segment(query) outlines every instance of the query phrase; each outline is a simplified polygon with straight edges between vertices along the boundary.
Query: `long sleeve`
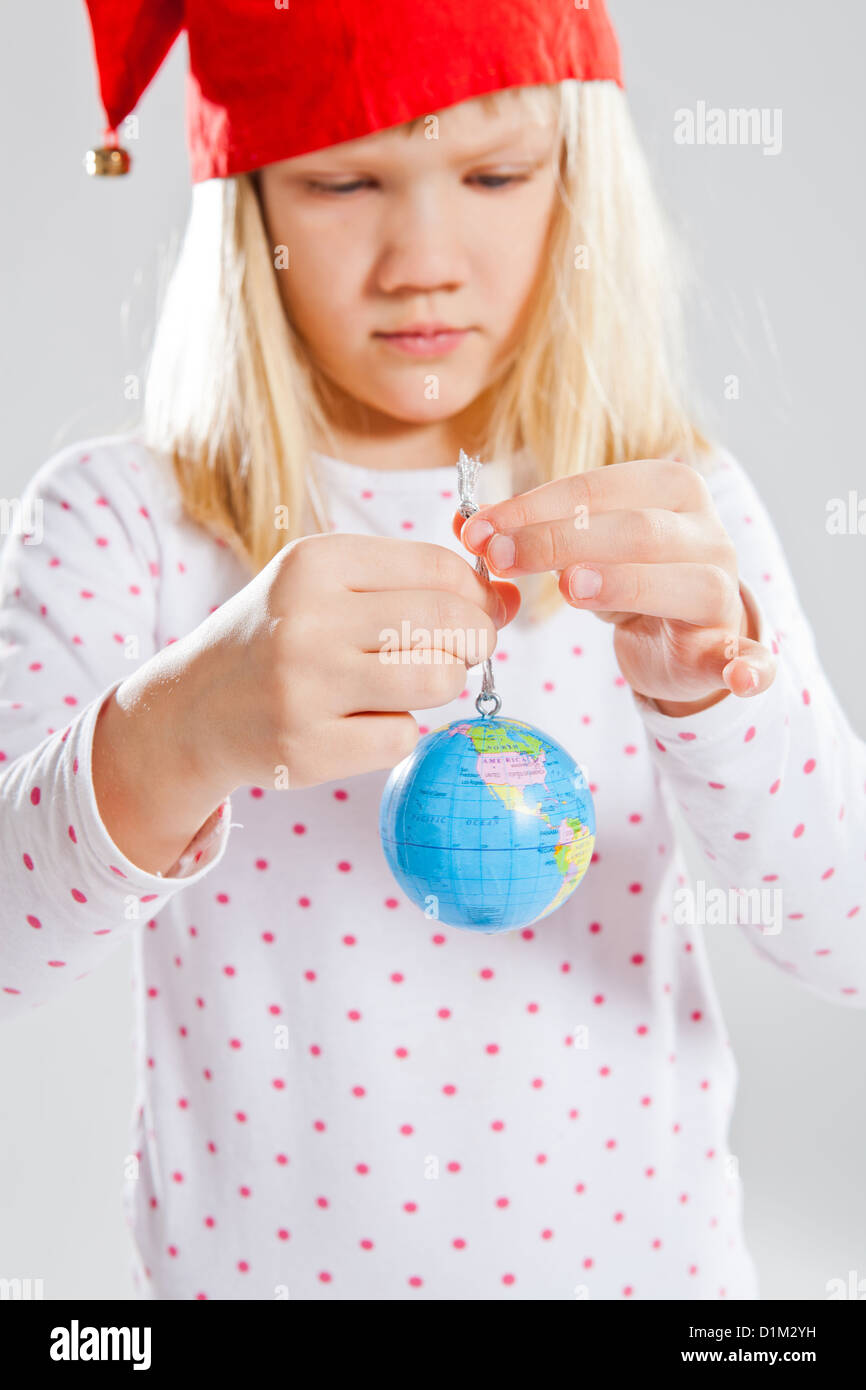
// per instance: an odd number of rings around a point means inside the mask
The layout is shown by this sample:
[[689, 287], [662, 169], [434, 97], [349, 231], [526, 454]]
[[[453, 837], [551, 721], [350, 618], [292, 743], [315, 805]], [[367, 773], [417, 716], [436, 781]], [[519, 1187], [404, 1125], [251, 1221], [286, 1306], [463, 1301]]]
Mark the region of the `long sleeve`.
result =
[[635, 694], [658, 773], [705, 852], [709, 880], [684, 891], [674, 910], [699, 923], [735, 922], [758, 951], [821, 997], [852, 1006], [866, 1007], [866, 746], [852, 729], [822, 669], [812, 629], [801, 607], [777, 532], [758, 493], [738, 461], [722, 449], [718, 466], [707, 479], [717, 510], [737, 549], [741, 582], [759, 620], [758, 639], [777, 654], [777, 673], [771, 688], [751, 698], [728, 697], [696, 715], [678, 718], [662, 714], [653, 703]]
[[37, 471], [21, 498], [20, 527], [6, 537], [0, 559], [0, 877], [4, 886], [0, 923], [0, 1018], [10, 1018], [51, 999], [92, 969], [184, 887], [201, 879], [224, 856], [232, 810], [228, 798], [209, 817], [166, 876], [148, 873], [129, 861], [114, 844], [100, 817], [91, 776], [91, 743], [99, 710], [116, 686], [156, 651], [156, 594], [160, 571], [158, 539], [136, 479], [121, 472], [111, 451], [83, 453], [71, 448], [54, 456]]

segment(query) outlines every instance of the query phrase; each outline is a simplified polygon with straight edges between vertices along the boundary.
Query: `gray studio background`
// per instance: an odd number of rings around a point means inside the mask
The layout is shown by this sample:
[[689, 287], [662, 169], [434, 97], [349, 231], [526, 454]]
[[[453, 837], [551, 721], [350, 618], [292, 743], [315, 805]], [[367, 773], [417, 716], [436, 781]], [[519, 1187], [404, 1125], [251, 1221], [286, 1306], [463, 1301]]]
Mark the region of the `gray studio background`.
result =
[[[723, 6], [686, 0], [612, 0], [634, 112], [667, 205], [691, 243], [701, 286], [693, 307], [691, 351], [712, 427], [749, 469], [775, 517], [828, 674], [856, 731], [864, 738], [866, 535], [828, 536], [825, 526], [827, 499], [866, 492], [862, 426], [864, 395], [864, 230], [862, 57], [866, 44], [863, 7], [854, 0], [833, 0], [818, 11], [810, 0], [730, 0]], [[141, 104], [134, 176], [127, 180], [88, 180], [82, 169], [82, 153], [102, 132], [84, 4], [31, 0], [6, 12], [0, 71], [0, 122], [5, 146], [0, 267], [2, 314], [0, 496], [15, 497], [38, 465], [62, 444], [127, 426], [136, 406], [124, 398], [124, 380], [144, 371], [154, 303], [184, 224], [189, 194], [183, 127], [183, 42]], [[822, 1299], [829, 1279], [866, 1278], [866, 1114], [863, 1106], [866, 1011], [825, 1004], [757, 957], [737, 930], [707, 927], [708, 944], [741, 1075], [731, 1141], [745, 1185], [746, 1232], [765, 1298]], [[132, 1298], [128, 1240], [120, 1205], [121, 1168], [132, 1101], [130, 955], [122, 950], [99, 974], [76, 983], [64, 1000], [0, 1031], [0, 1277], [43, 1278], [46, 1297]], [[674, 144], [674, 110], [707, 106], [782, 109], [782, 152], [765, 156], [760, 147]], [[725, 378], [739, 377], [740, 399], [725, 399]]]

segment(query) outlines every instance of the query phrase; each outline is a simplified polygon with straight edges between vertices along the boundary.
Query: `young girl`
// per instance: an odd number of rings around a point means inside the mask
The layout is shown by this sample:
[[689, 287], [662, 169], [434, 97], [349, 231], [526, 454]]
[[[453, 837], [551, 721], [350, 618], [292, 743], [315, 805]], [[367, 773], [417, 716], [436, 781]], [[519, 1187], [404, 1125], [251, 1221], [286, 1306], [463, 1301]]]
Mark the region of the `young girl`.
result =
[[[130, 939], [135, 949], [138, 1089], [125, 1194], [141, 1296], [174, 1299], [755, 1299], [756, 1275], [742, 1238], [741, 1185], [727, 1142], [737, 1074], [707, 963], [699, 902], [723, 889], [727, 916], [769, 960], [825, 999], [862, 1007], [866, 959], [861, 929], [865, 757], [824, 675], [773, 524], [739, 464], [692, 423], [678, 385], [675, 304], [662, 228], [621, 89], [617, 45], [601, 3], [567, 12], [536, 0], [453, 7], [397, 0], [353, 30], [342, 6], [189, 5], [193, 211], [156, 340], [141, 431], [66, 448], [36, 472], [23, 503], [40, 509], [41, 544], [13, 534], [3, 547], [0, 859], [4, 887], [0, 999], [9, 1020], [54, 998]], [[377, 833], [386, 776], [427, 731], [474, 710], [480, 675], [452, 634], [488, 642], [504, 713], [538, 724], [588, 768], [598, 820], [596, 851], [582, 884], [553, 915], [497, 936], [444, 926], [407, 902], [389, 873]], [[176, 6], [90, 3], [102, 88], [112, 132], [137, 100], [177, 33]], [[482, 457], [477, 519], [457, 516], [456, 459], [461, 447]], [[691, 899], [671, 814], [678, 805], [703, 851], [707, 876]], [[384, 631], [432, 633], [421, 661], [382, 661]], [[94, 167], [125, 166], [113, 136]], [[494, 579], [474, 572], [483, 552]]]

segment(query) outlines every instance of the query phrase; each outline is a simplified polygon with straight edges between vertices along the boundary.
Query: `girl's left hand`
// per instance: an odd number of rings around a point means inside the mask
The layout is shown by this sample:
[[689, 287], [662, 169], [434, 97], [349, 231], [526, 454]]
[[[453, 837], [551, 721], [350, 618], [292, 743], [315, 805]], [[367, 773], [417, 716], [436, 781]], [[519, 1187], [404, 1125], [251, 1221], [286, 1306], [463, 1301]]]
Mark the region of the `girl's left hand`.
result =
[[758, 641], [740, 591], [736, 550], [716, 511], [706, 482], [692, 466], [673, 460], [635, 460], [611, 464], [551, 482], [479, 511], [465, 522], [458, 512], [453, 520], [455, 534], [474, 555], [483, 554], [490, 571], [509, 579], [548, 570], [559, 571], [559, 589], [568, 603], [615, 625], [614, 648], [623, 675], [636, 692], [655, 699], [662, 713], [687, 716], [717, 702], [730, 692], [742, 698], [766, 690], [775, 678], [776, 660]]

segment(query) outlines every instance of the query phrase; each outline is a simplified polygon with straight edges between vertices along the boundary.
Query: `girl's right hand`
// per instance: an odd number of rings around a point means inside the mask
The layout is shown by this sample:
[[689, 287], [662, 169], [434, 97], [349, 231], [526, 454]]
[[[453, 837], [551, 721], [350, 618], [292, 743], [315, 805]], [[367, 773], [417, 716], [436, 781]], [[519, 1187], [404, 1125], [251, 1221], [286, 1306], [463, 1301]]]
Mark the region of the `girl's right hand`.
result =
[[195, 629], [156, 657], [183, 664], [183, 677], [175, 687], [178, 717], [187, 721], [185, 743], [205, 785], [233, 790], [238, 784], [299, 788], [394, 766], [412, 751], [420, 734], [411, 710], [441, 707], [456, 698], [466, 685], [467, 667], [492, 655], [498, 628], [512, 620], [521, 604], [518, 586], [505, 581], [485, 582], [462, 556], [437, 544], [353, 534], [316, 534], [289, 543], [251, 581]]

